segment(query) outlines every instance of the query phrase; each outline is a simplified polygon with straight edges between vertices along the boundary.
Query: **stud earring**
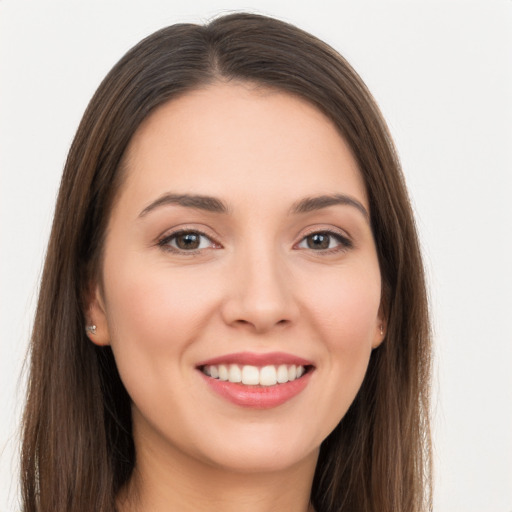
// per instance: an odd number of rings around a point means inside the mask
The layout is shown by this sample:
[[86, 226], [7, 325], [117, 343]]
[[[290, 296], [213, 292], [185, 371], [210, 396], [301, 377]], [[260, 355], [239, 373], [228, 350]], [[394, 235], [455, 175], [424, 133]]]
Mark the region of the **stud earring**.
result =
[[94, 325], [87, 325], [85, 329], [86, 333], [89, 333], [95, 336], [97, 327]]
[[382, 323], [380, 326], [380, 335], [382, 336], [384, 335], [384, 331]]

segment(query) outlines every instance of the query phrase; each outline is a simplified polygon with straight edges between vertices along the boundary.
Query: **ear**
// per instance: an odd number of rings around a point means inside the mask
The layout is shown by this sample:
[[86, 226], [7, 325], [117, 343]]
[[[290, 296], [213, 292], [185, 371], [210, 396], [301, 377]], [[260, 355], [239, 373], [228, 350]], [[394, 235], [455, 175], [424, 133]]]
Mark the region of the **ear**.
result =
[[[89, 339], [95, 344], [99, 346], [105, 346], [110, 344], [110, 334], [108, 326], [107, 317], [104, 298], [99, 284], [94, 284], [91, 287], [86, 299], [86, 308], [85, 315], [86, 327], [91, 327], [85, 331]], [[95, 326], [95, 330], [91, 328]]]
[[372, 345], [372, 350], [380, 346], [380, 345], [385, 339], [387, 331], [387, 319], [386, 308], [381, 301], [377, 318], [374, 337]]

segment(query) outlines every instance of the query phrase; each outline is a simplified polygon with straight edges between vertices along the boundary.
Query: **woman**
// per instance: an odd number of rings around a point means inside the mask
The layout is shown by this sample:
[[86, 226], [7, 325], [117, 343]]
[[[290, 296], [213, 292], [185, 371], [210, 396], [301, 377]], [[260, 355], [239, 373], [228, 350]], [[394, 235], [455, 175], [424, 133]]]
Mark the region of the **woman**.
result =
[[333, 49], [295, 27], [258, 15], [236, 14], [216, 19], [206, 26], [176, 25], [154, 33], [131, 50], [109, 73], [90, 103], [71, 148], [62, 179], [34, 327], [29, 394], [25, 414], [22, 468], [24, 511], [288, 510], [343, 511], [420, 511], [429, 508], [429, 407], [430, 335], [422, 266], [413, 219], [399, 164], [383, 119], [361, 79]]

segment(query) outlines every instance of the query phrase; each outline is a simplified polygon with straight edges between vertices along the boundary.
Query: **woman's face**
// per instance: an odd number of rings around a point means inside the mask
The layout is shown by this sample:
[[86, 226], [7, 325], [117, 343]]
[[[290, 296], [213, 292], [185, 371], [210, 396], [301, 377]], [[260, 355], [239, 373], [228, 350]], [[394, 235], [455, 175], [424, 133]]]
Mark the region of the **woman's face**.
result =
[[144, 122], [131, 141], [126, 158], [126, 177], [113, 208], [105, 242], [102, 278], [89, 309], [89, 320], [97, 325], [96, 344], [110, 344], [123, 382], [133, 402], [134, 435], [137, 451], [241, 471], [276, 471], [317, 456], [319, 445], [342, 419], [362, 383], [371, 352], [383, 339], [380, 308], [381, 280], [375, 245], [369, 223], [369, 207], [364, 184], [352, 153], [331, 122], [309, 103], [290, 95], [243, 84], [217, 84], [188, 94], [161, 107]]

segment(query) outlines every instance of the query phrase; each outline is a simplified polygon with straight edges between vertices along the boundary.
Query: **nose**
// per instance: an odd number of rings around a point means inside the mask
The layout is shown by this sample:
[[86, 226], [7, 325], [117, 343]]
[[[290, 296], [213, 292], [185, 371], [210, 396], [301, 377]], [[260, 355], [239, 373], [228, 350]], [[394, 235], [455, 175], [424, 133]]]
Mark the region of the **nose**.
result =
[[228, 292], [223, 305], [222, 312], [223, 318], [226, 323], [234, 327], [246, 329], [255, 333], [265, 333], [279, 326], [281, 327], [292, 324], [297, 320], [299, 313], [298, 303], [295, 299], [293, 281], [290, 269], [286, 265], [285, 258], [271, 251], [261, 251], [257, 253], [239, 255], [229, 276], [230, 282], [227, 286]]

